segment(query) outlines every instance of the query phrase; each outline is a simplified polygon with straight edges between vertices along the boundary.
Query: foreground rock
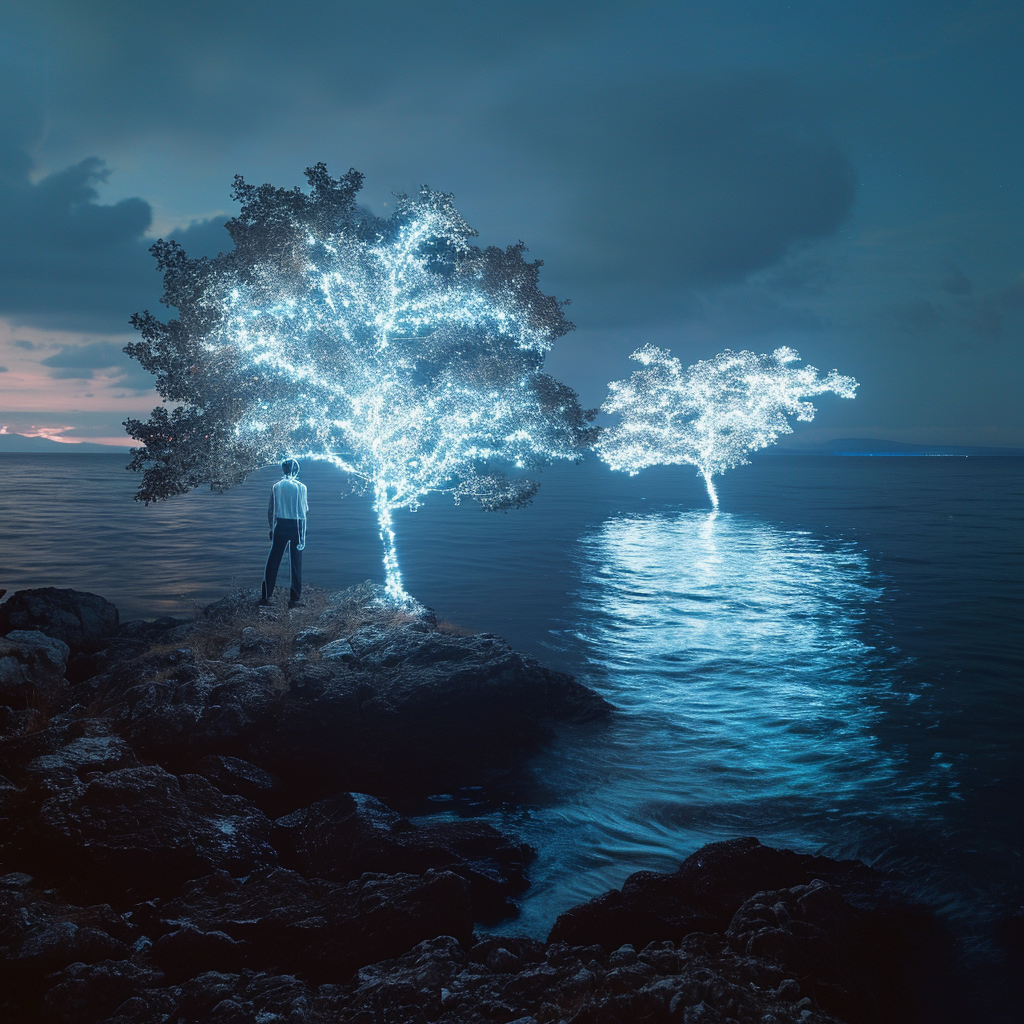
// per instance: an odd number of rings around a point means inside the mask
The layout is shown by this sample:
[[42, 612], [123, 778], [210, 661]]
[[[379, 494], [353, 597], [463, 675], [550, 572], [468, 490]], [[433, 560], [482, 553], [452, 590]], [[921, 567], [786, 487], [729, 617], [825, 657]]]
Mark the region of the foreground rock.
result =
[[526, 889], [525, 869], [531, 854], [529, 848], [483, 822], [449, 822], [415, 825], [370, 795], [345, 793], [280, 818], [275, 823], [290, 860], [304, 875], [340, 881], [358, 878], [368, 871], [421, 873], [442, 868], [463, 877], [469, 884], [475, 921], [494, 922], [515, 911], [509, 900]]
[[[67, 591], [32, 591], [0, 616], [10, 627], [0, 647], [0, 821], [0, 1020], [135, 1024], [352, 1021], [358, 1024], [681, 1022], [685, 1024], [932, 1024], [951, 1003], [939, 985], [946, 954], [929, 918], [899, 905], [879, 875], [857, 864], [772, 850], [749, 838], [704, 847], [670, 874], [640, 872], [618, 889], [563, 913], [545, 943], [529, 937], [474, 937], [473, 925], [514, 914], [532, 852], [517, 839], [478, 821], [408, 819], [384, 803], [482, 783], [519, 765], [558, 728], [601, 720], [611, 709], [593, 691], [514, 652], [498, 636], [454, 636], [425, 611], [388, 610], [372, 586], [314, 596], [303, 610], [255, 609], [255, 593], [240, 591], [206, 609], [201, 619], [126, 623], [113, 639], [102, 599]], [[923, 998], [926, 965], [937, 997]]]
[[364, 586], [323, 599], [312, 623], [290, 628], [282, 613], [255, 611], [256, 592], [243, 591], [207, 608], [201, 621], [155, 629], [148, 635], [130, 623], [121, 644], [97, 659], [98, 674], [80, 685], [81, 695], [112, 720], [140, 755], [178, 770], [193, 770], [198, 759], [214, 754], [236, 756], [280, 778], [306, 796], [326, 796], [339, 790], [370, 792], [404, 798], [476, 783], [495, 770], [515, 763], [550, 739], [557, 726], [597, 720], [609, 714], [610, 706], [589, 688], [512, 650], [501, 638], [491, 635], [455, 636], [439, 630], [431, 613], [387, 610], [379, 588]]
[[95, 594], [60, 588], [39, 588], [19, 591], [11, 595], [0, 607], [0, 635], [7, 635], [13, 630], [37, 630], [66, 644], [73, 653], [96, 650], [108, 639], [117, 635], [119, 623], [118, 609], [110, 602]]
[[224, 795], [201, 776], [185, 775], [179, 778], [156, 766], [117, 769], [85, 783], [76, 781], [42, 803], [39, 813], [40, 834], [54, 861], [74, 864], [76, 881], [99, 892], [130, 894], [136, 899], [175, 891], [183, 882], [220, 868], [241, 876], [261, 866], [276, 865], [276, 853], [269, 841], [272, 826], [262, 813], [241, 797]]
[[[140, 1024], [174, 1021], [350, 1021], [356, 1024], [481, 1024], [485, 1021], [588, 1024], [627, 1022], [714, 1024], [922, 1024], [957, 1019], [940, 989], [929, 1006], [918, 987], [914, 955], [936, 956], [934, 934], [900, 930], [900, 913], [882, 897], [879, 877], [860, 867], [851, 893], [822, 880], [769, 891], [747, 892], [723, 929], [693, 931], [636, 948], [630, 944], [612, 948], [509, 936], [472, 940], [467, 883], [451, 873], [367, 875], [345, 884], [314, 880], [277, 867], [237, 880], [222, 872], [188, 883], [174, 900], [148, 902], [120, 915], [107, 906], [60, 906], [21, 880], [0, 884], [6, 923], [0, 933], [0, 1005], [5, 1020], [113, 1021]], [[746, 839], [706, 847], [697, 853], [709, 891], [738, 895], [757, 859], [771, 872], [783, 854]], [[818, 858], [802, 858], [842, 879], [853, 866]], [[873, 876], [877, 907], [854, 906], [847, 897], [864, 899]]]

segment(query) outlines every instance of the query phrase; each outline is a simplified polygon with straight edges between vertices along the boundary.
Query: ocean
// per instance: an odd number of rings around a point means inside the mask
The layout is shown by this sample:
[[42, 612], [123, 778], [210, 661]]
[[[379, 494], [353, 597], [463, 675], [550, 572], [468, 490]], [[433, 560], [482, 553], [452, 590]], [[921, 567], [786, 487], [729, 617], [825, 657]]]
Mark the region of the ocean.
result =
[[[711, 513], [701, 481], [686, 467], [652, 469], [630, 479], [594, 461], [545, 469], [534, 505], [512, 513], [487, 513], [440, 495], [394, 521], [406, 589], [443, 618], [469, 630], [499, 633], [518, 649], [580, 678], [620, 709], [609, 726], [569, 731], [532, 763], [528, 776], [498, 789], [435, 795], [423, 815], [478, 815], [518, 833], [539, 850], [520, 917], [501, 928], [543, 937], [559, 911], [619, 884], [636, 869], [670, 870], [703, 843], [740, 835], [835, 857], [853, 857], [900, 873], [915, 896], [942, 912], [970, 955], [991, 959], [993, 929], [1024, 904], [1024, 459], [1011, 457], [839, 457], [766, 452], [720, 478], [721, 512]], [[262, 470], [225, 495], [199, 491], [148, 508], [131, 500], [138, 481], [120, 455], [0, 454], [0, 587], [67, 586], [104, 595], [128, 618], [185, 615], [239, 586], [258, 586], [267, 549], [266, 500], [277, 469]], [[301, 472], [311, 499], [304, 583], [335, 590], [382, 575], [377, 526], [367, 497], [345, 493], [346, 479], [330, 465], [307, 463]]]

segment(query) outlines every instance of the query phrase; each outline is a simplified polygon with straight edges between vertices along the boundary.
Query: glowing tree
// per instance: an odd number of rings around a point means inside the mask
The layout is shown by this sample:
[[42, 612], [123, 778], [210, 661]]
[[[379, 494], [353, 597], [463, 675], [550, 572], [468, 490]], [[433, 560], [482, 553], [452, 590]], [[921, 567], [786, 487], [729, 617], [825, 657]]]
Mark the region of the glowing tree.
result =
[[621, 416], [619, 423], [601, 433], [594, 449], [615, 470], [624, 470], [633, 475], [648, 466], [666, 464], [691, 464], [699, 470], [715, 509], [719, 503], [713, 477], [735, 466], [748, 463], [747, 453], [772, 445], [780, 435], [793, 432], [788, 417], [810, 422], [817, 411], [807, 398], [828, 392], [853, 399], [857, 385], [854, 379], [831, 370], [823, 379], [814, 367], [797, 367], [798, 353], [785, 346], [769, 355], [726, 351], [686, 368], [666, 350], [647, 345], [630, 355], [644, 366], [627, 380], [609, 383], [609, 395], [601, 410]]
[[160, 240], [151, 248], [164, 275], [164, 303], [180, 314], [165, 324], [148, 312], [131, 318], [142, 338], [125, 349], [153, 373], [164, 402], [146, 422], [127, 420], [128, 433], [142, 442], [129, 467], [145, 473], [135, 499], [149, 503], [206, 484], [223, 491], [255, 469], [289, 456], [330, 461], [372, 492], [384, 547], [387, 593], [406, 600], [394, 545], [393, 511], [417, 506], [430, 491], [473, 498], [489, 509], [507, 509], [529, 503], [539, 486], [533, 480], [509, 477], [504, 470], [531, 470], [552, 459], [577, 459], [597, 434], [574, 392], [543, 372], [543, 361], [554, 340], [572, 328], [559, 301], [538, 291], [539, 262], [525, 262], [522, 242], [504, 249], [472, 247], [474, 232], [457, 213], [450, 195], [422, 190], [415, 197], [400, 196], [392, 216], [379, 219], [355, 205], [363, 175], [353, 170], [335, 180], [321, 163], [305, 172], [311, 191], [252, 186], [236, 176], [233, 194], [242, 209], [226, 226], [236, 248], [213, 259], [190, 259], [176, 242]]

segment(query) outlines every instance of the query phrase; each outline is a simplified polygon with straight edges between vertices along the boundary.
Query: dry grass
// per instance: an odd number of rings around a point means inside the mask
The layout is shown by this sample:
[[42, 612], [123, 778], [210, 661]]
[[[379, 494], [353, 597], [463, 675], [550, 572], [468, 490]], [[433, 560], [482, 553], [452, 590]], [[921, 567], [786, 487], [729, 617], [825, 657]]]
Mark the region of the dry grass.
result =
[[474, 635], [474, 631], [468, 629], [460, 625], [447, 620], [439, 620], [436, 627], [437, 631], [446, 635], [457, 637], [466, 637]]
[[[348, 636], [367, 623], [382, 627], [392, 627], [417, 620], [415, 616], [402, 610], [376, 604], [369, 588], [360, 585], [340, 594], [318, 588], [304, 588], [302, 606], [289, 610], [287, 589], [283, 589], [267, 607], [257, 607], [255, 596], [247, 601], [242, 596], [251, 592], [236, 592], [241, 599], [236, 612], [226, 619], [206, 618], [200, 613], [190, 625], [188, 637], [152, 645], [147, 654], [167, 654], [187, 647], [201, 660], [219, 660], [234, 646], [240, 650], [231, 660], [239, 664], [251, 666], [285, 662], [300, 650], [305, 650], [314, 661], [318, 656], [315, 647], [295, 644], [297, 635], [312, 626], [324, 631], [324, 642]], [[249, 650], [242, 649], [243, 632], [251, 628], [258, 636], [258, 643]]]

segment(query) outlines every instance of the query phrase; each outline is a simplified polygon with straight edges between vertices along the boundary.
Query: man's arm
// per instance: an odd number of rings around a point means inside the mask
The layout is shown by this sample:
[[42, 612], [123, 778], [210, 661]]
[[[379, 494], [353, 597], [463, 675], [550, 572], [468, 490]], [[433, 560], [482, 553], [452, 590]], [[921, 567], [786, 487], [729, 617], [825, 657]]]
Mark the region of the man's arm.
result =
[[268, 509], [268, 522], [270, 529], [271, 539], [273, 536], [273, 531], [275, 524], [275, 518], [274, 514], [275, 508], [275, 495], [272, 487], [270, 494]]

